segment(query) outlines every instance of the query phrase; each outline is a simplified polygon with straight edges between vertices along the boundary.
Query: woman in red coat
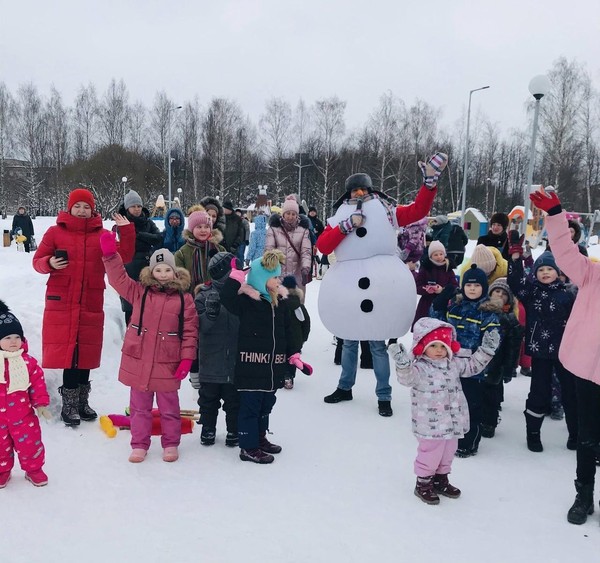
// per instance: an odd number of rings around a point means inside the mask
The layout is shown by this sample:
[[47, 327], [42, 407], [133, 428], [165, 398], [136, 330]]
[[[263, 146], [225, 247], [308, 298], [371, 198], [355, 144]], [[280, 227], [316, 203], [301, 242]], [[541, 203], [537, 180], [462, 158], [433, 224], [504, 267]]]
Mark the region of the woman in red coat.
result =
[[[47, 285], [42, 333], [42, 366], [46, 368], [63, 369], [63, 385], [58, 389], [63, 398], [61, 417], [67, 426], [78, 426], [81, 420], [95, 420], [98, 414], [88, 405], [90, 389], [89, 376], [90, 370], [99, 367], [102, 349], [104, 316], [103, 303], [105, 285], [100, 236], [104, 231], [101, 216], [95, 212], [95, 202], [92, 193], [79, 187], [69, 194], [67, 210], [59, 213], [56, 226], [50, 227], [45, 234], [33, 258], [34, 269], [43, 274], [50, 274]], [[135, 229], [126, 218], [116, 214], [112, 216], [119, 228], [121, 243], [120, 253], [126, 263], [132, 259], [135, 245]]]

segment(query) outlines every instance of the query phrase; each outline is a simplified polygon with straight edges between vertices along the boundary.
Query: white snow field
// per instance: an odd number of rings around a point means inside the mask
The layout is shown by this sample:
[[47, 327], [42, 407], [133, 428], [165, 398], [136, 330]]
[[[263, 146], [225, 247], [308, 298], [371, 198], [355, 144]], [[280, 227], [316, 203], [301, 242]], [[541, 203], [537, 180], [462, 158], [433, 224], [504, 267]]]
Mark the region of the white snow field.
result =
[[[507, 385], [501, 423], [493, 440], [483, 439], [477, 457], [455, 460], [451, 479], [464, 493], [458, 501], [443, 498], [439, 506], [427, 506], [413, 495], [416, 441], [411, 432], [409, 390], [393, 381], [393, 418], [378, 416], [374, 373], [359, 369], [353, 401], [334, 405], [324, 404], [323, 397], [335, 390], [341, 368], [334, 366], [332, 338], [320, 322], [316, 308], [319, 280], [308, 286], [307, 305], [312, 317], [312, 332], [302, 356], [316, 368], [311, 378], [299, 374], [293, 391], [281, 390], [271, 420], [272, 440], [284, 447], [272, 465], [261, 466], [238, 460], [238, 450], [224, 447], [224, 419], [220, 417], [216, 445], [209, 447], [199, 445], [199, 428], [182, 438], [178, 463], [163, 463], [157, 437], [144, 464], [128, 464], [129, 435], [126, 430], [109, 440], [95, 421], [70, 430], [58, 420], [60, 371], [45, 371], [55, 419], [42, 425], [47, 458], [48, 487], [36, 488], [26, 481], [17, 463], [7, 487], [0, 491], [0, 559], [3, 563], [106, 562], [377, 562], [534, 562], [599, 561], [600, 531], [598, 511], [582, 526], [567, 524], [566, 513], [574, 498], [575, 453], [566, 450], [566, 423], [546, 419], [542, 431], [545, 452], [537, 455], [526, 450], [523, 409], [530, 379], [520, 376]], [[0, 249], [0, 295], [21, 321], [33, 355], [41, 361], [41, 327], [46, 277], [32, 270], [30, 253], [17, 252], [14, 245]], [[124, 323], [117, 294], [109, 287], [105, 295], [106, 316], [102, 367], [92, 372], [93, 388], [90, 404], [102, 414], [122, 412], [128, 402], [128, 389], [116, 381]], [[196, 393], [186, 380], [180, 393], [182, 408], [196, 408]], [[56, 219], [39, 217], [34, 222], [37, 240]], [[0, 222], [1, 229], [10, 229], [11, 217]], [[600, 247], [593, 247], [590, 252], [600, 257]], [[401, 341], [411, 343], [410, 333]]]

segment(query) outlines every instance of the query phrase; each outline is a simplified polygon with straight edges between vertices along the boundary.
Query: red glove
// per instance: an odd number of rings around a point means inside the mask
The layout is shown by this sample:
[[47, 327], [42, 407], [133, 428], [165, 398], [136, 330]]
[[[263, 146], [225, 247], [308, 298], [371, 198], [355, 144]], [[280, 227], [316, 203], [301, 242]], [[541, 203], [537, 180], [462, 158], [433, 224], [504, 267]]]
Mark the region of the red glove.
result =
[[229, 278], [234, 280], [241, 284], [245, 283], [246, 272], [242, 270], [237, 269], [237, 263], [236, 258], [232, 258], [231, 263], [231, 271], [229, 275]]
[[518, 254], [520, 258], [523, 255], [524, 251], [523, 246], [519, 244], [514, 244], [509, 247], [509, 256], [513, 256], [514, 254]]
[[306, 375], [310, 376], [313, 372], [313, 367], [308, 364], [302, 361], [301, 357], [299, 353], [294, 353], [288, 360], [289, 363], [302, 371]]
[[182, 359], [176, 371], [173, 376], [176, 379], [180, 381], [184, 380], [190, 371], [193, 361], [189, 359]]
[[539, 190], [533, 193], [529, 196], [532, 203], [535, 207], [548, 213], [552, 210], [551, 216], [562, 211], [561, 203], [553, 188], [550, 185], [545, 191]]
[[116, 254], [117, 252], [116, 233], [112, 232], [104, 232], [100, 237], [100, 244], [103, 256], [107, 257]]

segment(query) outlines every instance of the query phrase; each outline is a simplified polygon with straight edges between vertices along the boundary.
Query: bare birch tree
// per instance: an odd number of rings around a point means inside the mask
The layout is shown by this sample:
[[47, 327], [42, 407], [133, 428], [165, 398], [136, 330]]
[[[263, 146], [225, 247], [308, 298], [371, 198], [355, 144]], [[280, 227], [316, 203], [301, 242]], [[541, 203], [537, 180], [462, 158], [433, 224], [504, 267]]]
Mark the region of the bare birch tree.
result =
[[124, 147], [130, 111], [128, 103], [129, 96], [126, 85], [122, 79], [118, 82], [113, 78], [104, 96], [100, 109], [100, 118], [102, 125], [104, 135], [105, 145], [111, 145], [115, 144]]

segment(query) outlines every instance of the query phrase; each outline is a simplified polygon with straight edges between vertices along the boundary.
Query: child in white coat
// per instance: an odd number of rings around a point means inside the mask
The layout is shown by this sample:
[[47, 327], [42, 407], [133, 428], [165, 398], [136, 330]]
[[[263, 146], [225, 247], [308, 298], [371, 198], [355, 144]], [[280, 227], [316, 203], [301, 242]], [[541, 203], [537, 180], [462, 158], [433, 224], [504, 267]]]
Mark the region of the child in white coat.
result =
[[412, 387], [412, 415], [413, 431], [418, 441], [418, 449], [414, 467], [417, 478], [414, 494], [427, 504], [439, 504], [439, 494], [451, 498], [459, 498], [461, 491], [449, 483], [448, 478], [453, 458], [458, 446], [458, 440], [469, 430], [469, 411], [459, 378], [480, 374], [492, 358], [501, 339], [497, 331], [486, 332], [480, 347], [469, 357], [457, 357], [453, 355], [460, 350], [454, 326], [432, 318], [426, 317], [418, 320], [414, 327], [412, 353], [408, 353], [401, 344], [392, 344], [389, 349], [395, 361], [397, 378], [401, 384]]

